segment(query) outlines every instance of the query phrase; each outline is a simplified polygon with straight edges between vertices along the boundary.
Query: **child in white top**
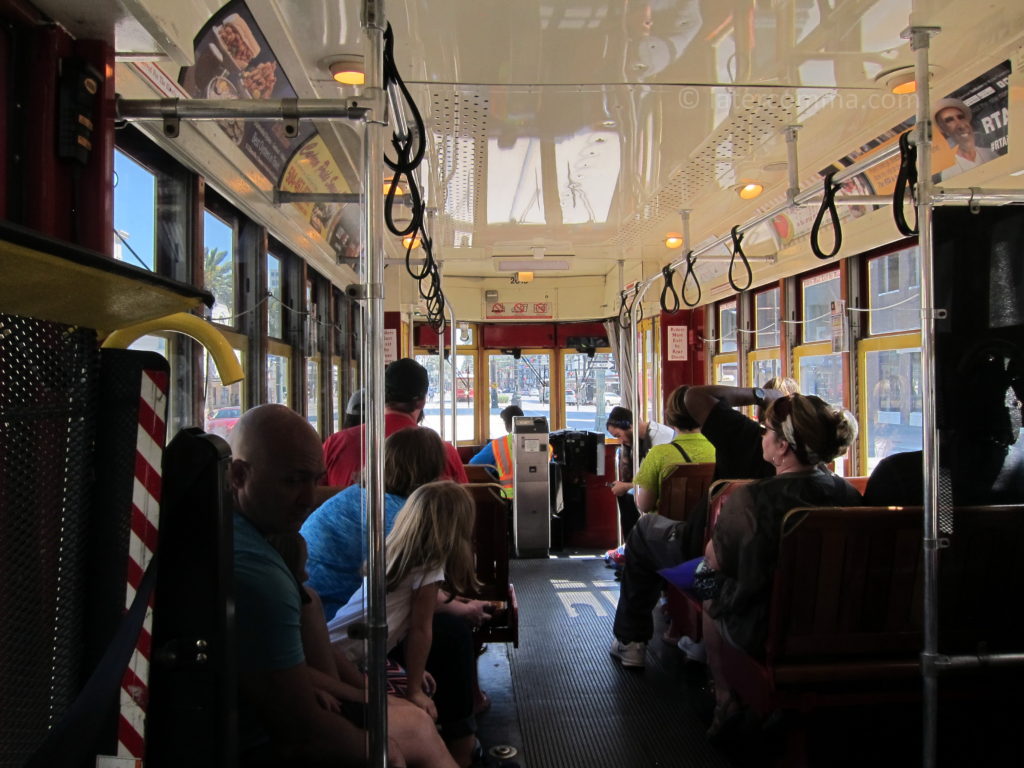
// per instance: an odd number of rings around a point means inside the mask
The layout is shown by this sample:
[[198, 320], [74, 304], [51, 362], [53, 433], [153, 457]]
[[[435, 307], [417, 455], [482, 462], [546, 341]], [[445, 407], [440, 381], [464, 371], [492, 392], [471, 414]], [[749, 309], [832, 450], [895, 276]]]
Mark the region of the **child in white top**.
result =
[[[386, 593], [388, 637], [388, 652], [404, 639], [409, 700], [436, 718], [436, 708], [423, 690], [425, 666], [431, 643], [433, 617], [440, 587], [444, 583], [447, 594], [463, 594], [477, 586], [473, 570], [472, 533], [475, 514], [472, 499], [464, 488], [452, 482], [444, 481], [423, 485], [411, 494], [400, 512], [386, 541]], [[365, 660], [365, 642], [348, 637], [348, 628], [355, 622], [365, 620], [366, 578], [363, 584], [328, 624], [332, 644], [343, 649], [348, 657], [359, 664]]]

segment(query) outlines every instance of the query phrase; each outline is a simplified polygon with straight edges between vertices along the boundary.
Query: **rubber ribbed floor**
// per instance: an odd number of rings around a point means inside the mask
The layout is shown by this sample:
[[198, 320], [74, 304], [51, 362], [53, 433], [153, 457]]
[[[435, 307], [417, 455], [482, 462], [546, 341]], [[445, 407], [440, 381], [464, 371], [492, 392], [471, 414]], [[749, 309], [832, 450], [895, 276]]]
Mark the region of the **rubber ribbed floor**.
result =
[[511, 579], [516, 589], [520, 612], [520, 648], [508, 651], [522, 738], [522, 768], [562, 768], [580, 766], [610, 766], [636, 768], [730, 765], [704, 739], [705, 722], [696, 715], [688, 698], [693, 695], [682, 678], [675, 649], [665, 649], [665, 664], [661, 658], [662, 643], [656, 641], [649, 645], [645, 670], [624, 669], [609, 653], [611, 630], [619, 589], [611, 571], [599, 559], [517, 559], [511, 562]]

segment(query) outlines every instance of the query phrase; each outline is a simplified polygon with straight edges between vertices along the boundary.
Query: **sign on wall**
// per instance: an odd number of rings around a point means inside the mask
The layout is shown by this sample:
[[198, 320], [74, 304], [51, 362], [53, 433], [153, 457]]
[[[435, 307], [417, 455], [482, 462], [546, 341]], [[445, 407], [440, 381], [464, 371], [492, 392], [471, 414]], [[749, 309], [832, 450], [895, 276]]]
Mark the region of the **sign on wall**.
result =
[[688, 326], [667, 326], [667, 361], [684, 361], [688, 360]]
[[485, 318], [491, 320], [503, 319], [518, 320], [536, 320], [540, 319], [549, 320], [554, 318], [553, 302], [547, 300], [543, 301], [495, 301], [486, 303]]

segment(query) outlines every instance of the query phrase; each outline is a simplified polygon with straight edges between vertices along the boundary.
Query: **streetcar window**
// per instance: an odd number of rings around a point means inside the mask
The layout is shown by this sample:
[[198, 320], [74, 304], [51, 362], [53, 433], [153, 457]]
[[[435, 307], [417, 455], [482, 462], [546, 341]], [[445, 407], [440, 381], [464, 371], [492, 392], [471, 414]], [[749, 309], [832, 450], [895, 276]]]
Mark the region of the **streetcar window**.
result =
[[[894, 453], [917, 450], [922, 447], [921, 353], [919, 347], [899, 348], [876, 348], [865, 342], [861, 360], [862, 374], [864, 381], [864, 403], [860, 416], [862, 449], [869, 473], [882, 458]], [[884, 340], [891, 343], [894, 338]]]
[[613, 354], [609, 352], [596, 352], [592, 358], [585, 353], [567, 352], [564, 356], [564, 397], [567, 429], [604, 432], [608, 413], [614, 405], [619, 405], [618, 375]]
[[114, 150], [114, 217], [113, 252], [114, 258], [152, 271], [156, 270], [156, 233], [155, 222], [156, 200], [156, 175], [120, 151]]
[[476, 441], [475, 426], [475, 354], [459, 354], [454, 356], [456, 362], [453, 368], [450, 358], [445, 364], [443, 392], [440, 386], [440, 373], [437, 354], [418, 354], [414, 358], [427, 369], [429, 382], [428, 397], [424, 412], [423, 425], [442, 433], [442, 413], [444, 422], [443, 436], [450, 441], [452, 434], [452, 396], [453, 390], [457, 399], [457, 421], [455, 433], [457, 441], [468, 442]]
[[780, 346], [780, 291], [777, 287], [772, 289], [759, 292], [755, 295], [755, 348], [760, 349]]
[[289, 368], [290, 362], [289, 357], [284, 354], [268, 354], [266, 365], [267, 389], [267, 403], [278, 403], [287, 405], [289, 403], [288, 396]]
[[268, 336], [279, 339], [284, 339], [282, 260], [272, 254], [266, 254], [267, 262], [267, 279], [268, 285], [267, 289], [270, 295], [267, 301]]
[[318, 359], [308, 359], [306, 365], [306, 390], [307, 396], [306, 409], [306, 418], [313, 427], [319, 429], [319, 423], [318, 419], [320, 395], [320, 364]]
[[[236, 382], [227, 386], [223, 384], [218, 369], [205, 347], [202, 351], [202, 362], [205, 382], [204, 393], [205, 408], [204, 427], [205, 431], [227, 438], [244, 409], [242, 382]], [[241, 349], [235, 347], [233, 350], [237, 360], [244, 367], [244, 356]], [[245, 337], [240, 337], [237, 341], [243, 341]], [[233, 343], [237, 340], [231, 339]]]
[[518, 360], [512, 355], [491, 353], [487, 355], [488, 399], [487, 437], [495, 437], [505, 433], [505, 428], [499, 414], [507, 405], [519, 405], [526, 416], [543, 417], [550, 421], [550, 353], [534, 354], [522, 353]]
[[831, 312], [833, 303], [840, 300], [840, 271], [836, 269], [804, 278], [801, 283], [802, 289], [803, 334], [802, 338], [803, 344], [829, 340], [832, 333]]
[[234, 229], [221, 219], [210, 212], [204, 211], [204, 287], [214, 295], [215, 301], [211, 317], [213, 321], [233, 326], [235, 311], [235, 254]]
[[719, 346], [718, 351], [721, 353], [737, 351], [736, 333], [737, 329], [737, 300], [722, 302], [718, 307], [718, 330]]
[[868, 265], [868, 281], [869, 331], [870, 335], [918, 330], [920, 326], [920, 290], [917, 246], [869, 259]]

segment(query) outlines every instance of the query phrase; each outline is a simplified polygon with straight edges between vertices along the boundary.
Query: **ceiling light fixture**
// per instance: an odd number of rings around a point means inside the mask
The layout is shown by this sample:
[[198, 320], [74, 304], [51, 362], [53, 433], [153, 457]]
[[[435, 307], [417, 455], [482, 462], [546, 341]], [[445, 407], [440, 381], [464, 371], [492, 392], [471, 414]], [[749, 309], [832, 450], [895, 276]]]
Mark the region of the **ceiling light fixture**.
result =
[[[915, 77], [916, 73], [914, 65], [905, 65], [882, 71], [873, 78], [878, 83], [887, 91], [895, 95], [909, 95], [917, 92], [917, 83]], [[934, 76], [937, 70], [936, 66], [929, 66], [929, 80]]]
[[672, 249], [680, 248], [683, 244], [683, 237], [677, 233], [669, 233], [665, 238], [664, 242], [666, 247]]
[[384, 187], [383, 187], [385, 196], [388, 194], [393, 184], [395, 188], [395, 196], [402, 196], [406, 193], [401, 185], [395, 183], [393, 178], [387, 178], [384, 182]]
[[402, 241], [403, 245], [407, 250], [419, 248], [421, 245], [421, 240], [419, 236], [410, 234], [403, 237]]
[[339, 83], [345, 85], [359, 86], [364, 84], [365, 80], [363, 56], [356, 54], [346, 54], [328, 59], [325, 63], [331, 74], [333, 79]]
[[740, 198], [744, 200], [752, 200], [759, 196], [764, 191], [764, 186], [759, 182], [753, 181], [749, 181], [738, 185], [735, 189]]

